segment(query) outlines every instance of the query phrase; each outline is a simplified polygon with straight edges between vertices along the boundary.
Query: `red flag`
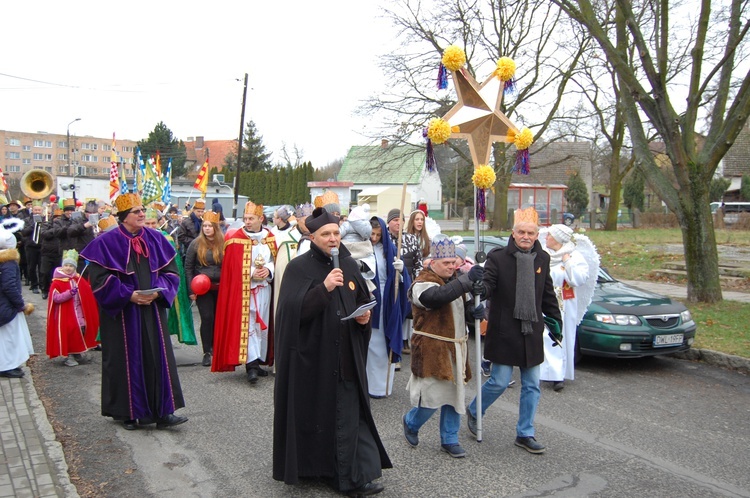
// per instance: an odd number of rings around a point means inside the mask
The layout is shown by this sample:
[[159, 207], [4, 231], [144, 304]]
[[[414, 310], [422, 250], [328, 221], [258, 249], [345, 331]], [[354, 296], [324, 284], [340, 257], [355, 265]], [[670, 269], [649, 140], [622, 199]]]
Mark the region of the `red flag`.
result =
[[207, 190], [208, 178], [209, 171], [208, 158], [206, 158], [205, 162], [201, 168], [194, 184], [193, 188], [200, 190], [203, 194], [205, 196]]
[[4, 174], [1, 167], [0, 169], [0, 188], [1, 186], [3, 192], [7, 192], [8, 188], [7, 182], [6, 181], [4, 177]]
[[110, 183], [110, 201], [114, 201], [114, 200], [120, 193], [119, 173], [118, 169], [117, 158], [115, 147], [116, 144], [115, 139], [115, 133], [113, 133], [113, 138], [111, 156]]

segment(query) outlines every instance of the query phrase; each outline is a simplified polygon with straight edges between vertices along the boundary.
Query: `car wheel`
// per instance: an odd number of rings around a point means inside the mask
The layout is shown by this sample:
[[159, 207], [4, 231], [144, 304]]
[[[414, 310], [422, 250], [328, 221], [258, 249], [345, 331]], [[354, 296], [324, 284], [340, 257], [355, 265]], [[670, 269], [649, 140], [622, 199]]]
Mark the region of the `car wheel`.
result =
[[577, 366], [580, 362], [583, 356], [580, 351], [580, 347], [578, 339], [578, 335], [576, 333], [576, 339], [574, 349], [574, 365], [576, 365]]

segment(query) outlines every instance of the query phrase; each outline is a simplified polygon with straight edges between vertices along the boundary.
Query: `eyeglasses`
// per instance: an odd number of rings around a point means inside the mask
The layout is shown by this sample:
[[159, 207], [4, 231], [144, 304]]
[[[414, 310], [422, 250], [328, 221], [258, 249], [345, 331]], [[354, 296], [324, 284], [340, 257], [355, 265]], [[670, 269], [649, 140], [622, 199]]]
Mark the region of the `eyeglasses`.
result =
[[140, 214], [145, 212], [145, 209], [141, 208], [139, 209], [134, 209], [129, 212], [132, 214]]

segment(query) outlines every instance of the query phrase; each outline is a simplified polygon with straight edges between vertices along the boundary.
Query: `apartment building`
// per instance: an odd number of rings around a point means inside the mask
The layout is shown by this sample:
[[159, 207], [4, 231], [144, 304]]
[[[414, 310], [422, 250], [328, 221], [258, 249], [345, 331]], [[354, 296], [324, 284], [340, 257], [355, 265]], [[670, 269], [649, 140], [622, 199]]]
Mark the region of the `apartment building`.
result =
[[[70, 144], [66, 134], [55, 134], [40, 131], [36, 133], [0, 130], [0, 164], [13, 199], [21, 197], [19, 182], [24, 173], [35, 168], [49, 172], [56, 181], [57, 175], [97, 178], [109, 178], [113, 145], [112, 138], [70, 135]], [[115, 151], [118, 158], [118, 167], [124, 166], [126, 175], [132, 178], [135, 149], [137, 145], [136, 141], [118, 139], [115, 144]]]

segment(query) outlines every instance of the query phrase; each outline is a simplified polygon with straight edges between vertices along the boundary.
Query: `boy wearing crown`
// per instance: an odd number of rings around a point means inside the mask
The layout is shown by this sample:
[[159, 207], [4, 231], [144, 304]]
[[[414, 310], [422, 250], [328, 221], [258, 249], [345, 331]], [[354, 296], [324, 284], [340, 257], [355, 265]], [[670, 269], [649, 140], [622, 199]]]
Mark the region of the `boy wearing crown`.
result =
[[145, 228], [145, 211], [140, 197], [135, 194], [121, 194], [115, 200], [119, 226], [101, 234], [86, 246], [80, 255], [89, 261], [89, 280], [100, 309], [102, 355], [102, 415], [121, 421], [125, 430], [136, 430], [139, 424], [155, 423], [158, 430], [184, 423], [188, 418], [174, 415], [175, 410], [185, 406], [167, 324], [167, 309], [174, 301], [179, 285], [179, 274], [175, 259], [175, 250], [161, 233]]
[[50, 358], [67, 357], [63, 364], [69, 367], [76, 367], [83, 359], [83, 353], [97, 346], [96, 338], [99, 326], [99, 315], [96, 303], [89, 283], [77, 273], [78, 253], [72, 249], [65, 252], [63, 256], [62, 265], [54, 270], [49, 296], [47, 318], [47, 354]]
[[475, 398], [467, 408], [467, 423], [471, 434], [477, 435], [476, 413], [480, 409], [483, 415], [489, 406], [502, 394], [510, 382], [514, 366], [519, 367], [521, 376], [521, 389], [515, 445], [535, 454], [544, 453], [545, 447], [535, 439], [534, 419], [540, 396], [540, 366], [544, 359], [543, 337], [545, 324], [544, 315], [561, 324], [562, 320], [550, 273], [550, 257], [537, 241], [539, 234], [538, 215], [533, 207], [515, 211], [512, 235], [507, 246], [501, 250], [491, 251], [485, 264], [482, 291], [489, 301], [489, 316], [485, 340], [484, 357], [492, 363], [490, 378], [482, 385], [482, 403], [480, 408]]
[[264, 206], [248, 201], [245, 206], [243, 219], [244, 225], [225, 240], [214, 332], [214, 355], [212, 365], [212, 372], [233, 371], [236, 366], [244, 364], [248, 382], [255, 385], [260, 377], [266, 377], [269, 373], [261, 368], [260, 364], [273, 365], [273, 327], [271, 311], [272, 291], [271, 285], [274, 275], [274, 260], [276, 256], [276, 247], [273, 235], [262, 226]]

